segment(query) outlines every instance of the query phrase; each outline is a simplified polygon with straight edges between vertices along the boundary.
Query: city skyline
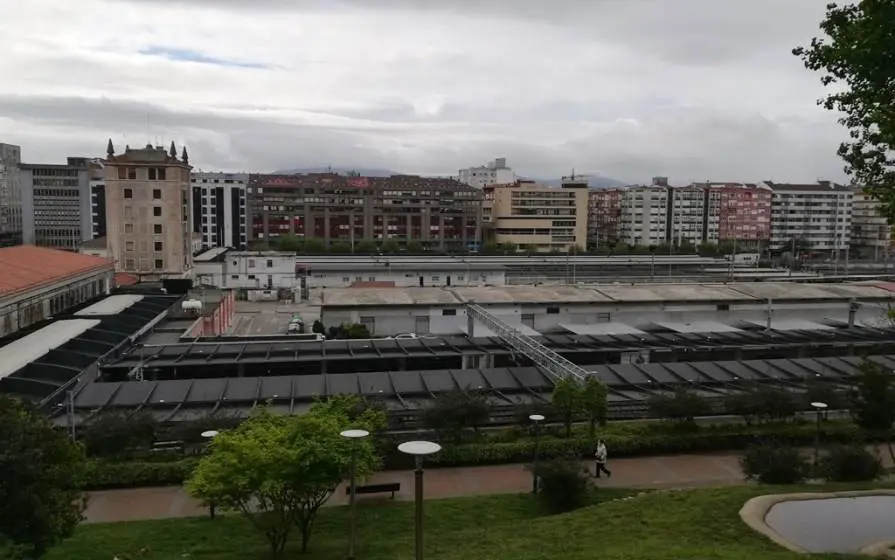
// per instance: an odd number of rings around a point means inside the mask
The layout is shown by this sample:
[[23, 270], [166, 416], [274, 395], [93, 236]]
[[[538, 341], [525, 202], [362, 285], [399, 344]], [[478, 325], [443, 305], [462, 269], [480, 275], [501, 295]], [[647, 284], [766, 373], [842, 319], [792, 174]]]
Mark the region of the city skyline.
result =
[[[845, 135], [832, 116], [814, 105], [822, 92], [817, 77], [805, 71], [789, 50], [815, 36], [824, 5], [810, 0], [739, 2], [728, 5], [692, 0], [669, 3], [656, 0], [637, 2], [496, 2], [446, 2], [424, 7], [401, 0], [304, 2], [300, 10], [277, 0], [248, 8], [234, 2], [166, 2], [85, 0], [77, 5], [44, 0], [21, 5], [0, 23], [0, 43], [13, 52], [0, 66], [18, 79], [0, 83], [0, 138], [23, 147], [23, 160], [50, 163], [72, 155], [101, 156], [105, 137], [137, 147], [164, 137], [189, 146], [196, 169], [261, 172], [284, 168], [322, 166], [385, 168], [407, 173], [443, 175], [505, 155], [520, 176], [555, 177], [576, 170], [639, 184], [656, 175], [669, 176], [674, 184], [713, 180], [810, 182], [820, 178], [846, 182], [835, 148]], [[115, 26], [96, 25], [118, 9]], [[41, 16], [49, 10], [60, 15], [51, 21]]]

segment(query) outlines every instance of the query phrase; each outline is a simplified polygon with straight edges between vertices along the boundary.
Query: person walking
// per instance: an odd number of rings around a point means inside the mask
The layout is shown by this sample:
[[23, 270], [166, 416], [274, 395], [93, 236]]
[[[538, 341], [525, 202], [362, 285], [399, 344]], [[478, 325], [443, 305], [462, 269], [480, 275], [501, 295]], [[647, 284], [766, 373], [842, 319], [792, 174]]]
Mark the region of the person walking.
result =
[[601, 473], [605, 473], [607, 477], [611, 477], [611, 471], [606, 467], [607, 459], [607, 449], [603, 439], [598, 439], [595, 455], [595, 471], [594, 478], [601, 478]]

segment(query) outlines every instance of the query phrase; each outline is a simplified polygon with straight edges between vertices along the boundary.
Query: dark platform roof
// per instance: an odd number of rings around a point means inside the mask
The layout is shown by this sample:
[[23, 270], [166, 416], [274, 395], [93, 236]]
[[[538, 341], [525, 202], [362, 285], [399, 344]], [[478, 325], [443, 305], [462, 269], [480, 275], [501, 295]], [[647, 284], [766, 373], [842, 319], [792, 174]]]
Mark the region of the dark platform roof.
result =
[[[135, 347], [115, 361], [104, 364], [103, 368], [131, 368], [142, 362], [147, 367], [178, 367], [220, 365], [306, 362], [376, 358], [455, 357], [465, 354], [508, 353], [508, 349], [499, 338], [469, 338], [457, 334], [453, 336], [398, 340], [381, 339], [351, 340], [252, 342], [207, 342]], [[579, 335], [561, 334], [538, 337], [546, 346], [562, 354], [608, 351], [680, 351], [728, 348], [759, 349], [763, 347], [827, 345], [847, 347], [877, 344], [895, 338], [895, 328], [877, 329], [864, 327], [780, 331], [757, 328], [738, 332], [698, 333], [654, 332], [642, 334], [604, 335]]]
[[[178, 300], [178, 296], [154, 296], [146, 296], [140, 301], [114, 315], [89, 317], [100, 320], [99, 324], [0, 380], [0, 393], [13, 393], [41, 400], [49, 397], [72, 382], [102, 356], [119, 346]], [[70, 313], [56, 316], [56, 320], [78, 317]]]
[[[266, 402], [282, 413], [296, 413], [307, 409], [316, 398], [342, 394], [362, 395], [366, 399], [377, 399], [395, 413], [411, 413], [427, 405], [437, 394], [456, 389], [480, 389], [487, 392], [495, 405], [511, 406], [524, 403], [549, 401], [553, 383], [535, 366], [491, 369], [421, 371], [402, 371], [338, 374], [152, 381], [94, 382], [83, 387], [75, 397], [74, 404], [79, 420], [103, 410], [142, 410], [150, 412], [161, 421], [183, 421], [212, 414], [231, 417], [244, 417], [256, 406]], [[608, 386], [610, 408], [617, 413], [633, 407], [643, 408], [649, 395], [686, 386], [708, 397], [719, 397], [755, 383], [766, 383], [797, 389], [810, 381], [842, 382], [854, 374], [861, 359], [856, 357], [797, 359], [641, 364], [621, 364], [585, 367]], [[895, 368], [895, 355], [880, 355], [869, 358], [887, 368]]]

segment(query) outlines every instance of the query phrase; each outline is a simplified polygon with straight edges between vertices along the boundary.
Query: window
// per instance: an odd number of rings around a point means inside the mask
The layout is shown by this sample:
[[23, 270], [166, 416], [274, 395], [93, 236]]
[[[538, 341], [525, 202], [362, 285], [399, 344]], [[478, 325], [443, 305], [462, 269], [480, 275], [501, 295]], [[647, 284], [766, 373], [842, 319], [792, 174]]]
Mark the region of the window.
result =
[[154, 263], [155, 267], [155, 269], [159, 270], [164, 268], [164, 263], [162, 259], [155, 259]]
[[442, 315], [445, 316], [456, 316], [457, 314], [457, 310], [455, 309], [443, 309], [442, 311]]
[[125, 264], [125, 268], [128, 270], [133, 270], [135, 267], [135, 260], [133, 259], [126, 259]]
[[154, 224], [153, 226], [153, 230], [154, 234], [162, 234], [163, 232], [163, 226], [160, 224]]
[[255, 275], [250, 274], [249, 276], [248, 274], [248, 279], [251, 280], [252, 280], [256, 279]]
[[161, 191], [161, 189], [153, 189], [152, 193], [153, 199], [154, 199], [158, 200], [162, 198]]
[[717, 306], [717, 311], [729, 311], [730, 309], [730, 305], [728, 304], [720, 304], [718, 305]]
[[148, 180], [156, 180], [156, 169], [154, 168], [148, 168], [147, 171], [147, 176]]
[[611, 320], [611, 314], [609, 313], [597, 313], [597, 321], [600, 322], [610, 322]]
[[272, 268], [273, 266], [273, 261], [272, 259], [268, 259], [266, 262], [266, 267], [268, 268]]
[[162, 208], [159, 206], [154, 206], [153, 209], [153, 216], [157, 217], [161, 217], [162, 215]]
[[560, 310], [558, 306], [548, 306], [546, 310], [547, 315], [548, 314], [559, 314]]
[[132, 167], [128, 167], [127, 170], [127, 179], [130, 180], [136, 180], [137, 177], [136, 168]]
[[155, 241], [157, 242], [154, 242], [154, 250], [155, 252], [159, 252], [163, 251], [163, 243], [159, 241]]
[[249, 259], [248, 262], [248, 268], [254, 268], [255, 266], [255, 260], [253, 259]]
[[135, 245], [134, 241], [126, 241], [125, 244], [125, 250], [128, 251], [134, 251], [135, 249]]
[[124, 230], [125, 234], [132, 234], [134, 231], [134, 227], [132, 223], [125, 223], [124, 226]]
[[133, 197], [133, 190], [130, 188], [125, 188], [123, 191], [123, 197], [126, 199], [132, 199]]
[[237, 274], [233, 274], [232, 276], [231, 274], [231, 279], [239, 280], [239, 275]]

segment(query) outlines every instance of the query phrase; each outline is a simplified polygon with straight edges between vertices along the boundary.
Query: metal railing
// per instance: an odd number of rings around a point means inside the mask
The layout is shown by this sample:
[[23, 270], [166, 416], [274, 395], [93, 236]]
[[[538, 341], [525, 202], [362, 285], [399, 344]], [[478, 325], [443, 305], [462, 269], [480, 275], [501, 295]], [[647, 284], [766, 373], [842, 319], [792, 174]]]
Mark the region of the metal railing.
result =
[[504, 342], [516, 351], [524, 355], [541, 368], [553, 379], [560, 379], [570, 377], [581, 380], [588, 376], [589, 372], [528, 336], [524, 335], [517, 329], [501, 320], [477, 304], [468, 304], [467, 313], [470, 317], [498, 335]]

